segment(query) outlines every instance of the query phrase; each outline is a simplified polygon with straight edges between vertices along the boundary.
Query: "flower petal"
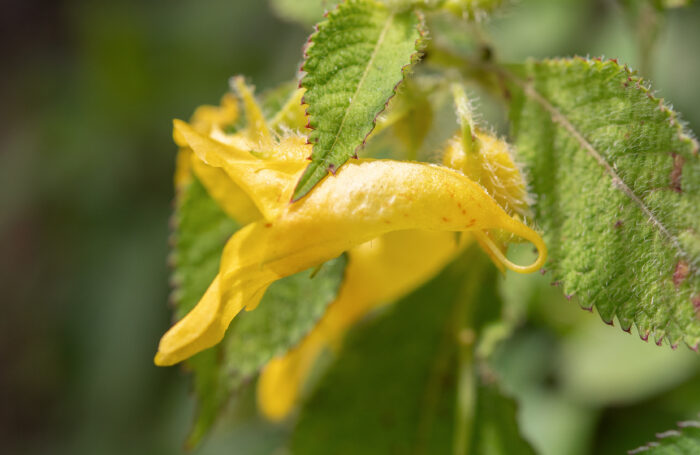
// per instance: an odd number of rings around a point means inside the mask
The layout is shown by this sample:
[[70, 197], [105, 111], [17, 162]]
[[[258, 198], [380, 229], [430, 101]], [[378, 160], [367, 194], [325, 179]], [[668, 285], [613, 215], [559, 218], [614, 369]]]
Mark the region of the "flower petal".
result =
[[208, 135], [214, 130], [219, 130], [228, 125], [232, 125], [237, 121], [239, 114], [238, 101], [232, 93], [227, 93], [222, 98], [219, 106], [214, 106], [204, 105], [197, 108], [192, 116], [191, 121], [192, 126], [198, 131], [204, 134]]
[[198, 304], [183, 318], [176, 323], [161, 339], [155, 359], [156, 364], [162, 366], [175, 364], [221, 341], [232, 319], [247, 305], [259, 301], [270, 283], [281, 277], [256, 264], [250, 264], [257, 256], [256, 251], [260, 249], [260, 242], [265, 240], [259, 235], [260, 223], [251, 223], [238, 231], [228, 240], [224, 255], [237, 251], [242, 255], [237, 268], [226, 273], [227, 279], [222, 279], [222, 272], [218, 274]]
[[[176, 144], [180, 146], [176, 160], [176, 169], [174, 178], [175, 188], [179, 190], [191, 181], [191, 175], [193, 171], [206, 188], [208, 192], [225, 211], [231, 217], [242, 224], [258, 219], [262, 216], [250, 199], [222, 170], [209, 166], [194, 156], [186, 138], [182, 135], [178, 129], [174, 127], [173, 136]], [[233, 94], [227, 93], [222, 97], [220, 106], [203, 105], [197, 108], [192, 116], [189, 127], [204, 137], [211, 135], [223, 135], [222, 128], [235, 122], [239, 117], [238, 101]]]
[[172, 365], [193, 355], [200, 351], [217, 343], [221, 340], [228, 324], [223, 322], [230, 316], [231, 320], [243, 307], [242, 300], [238, 308], [228, 307], [228, 314], [223, 311], [219, 294], [220, 280], [218, 275], [212, 282], [204, 295], [194, 309], [175, 325], [161, 338], [154, 363], [159, 366], [165, 366]]
[[257, 393], [259, 408], [270, 420], [280, 420], [288, 414], [296, 402], [303, 385], [318, 355], [327, 347], [337, 345], [347, 330], [370, 311], [380, 305], [399, 298], [422, 284], [438, 272], [469, 241], [469, 236], [463, 236], [459, 243], [453, 234], [448, 232], [420, 231], [412, 230], [393, 232], [360, 245], [349, 251], [349, 262], [344, 283], [337, 300], [333, 302], [315, 328], [302, 340], [301, 344], [284, 355], [273, 359], [266, 365], [258, 381]]
[[265, 218], [269, 220], [275, 218], [288, 199], [283, 201], [282, 193], [288, 184], [291, 175], [296, 175], [305, 164], [304, 159], [297, 155], [291, 159], [283, 153], [293, 153], [301, 156], [304, 148], [299, 144], [292, 148], [291, 152], [285, 151], [281, 154], [281, 160], [270, 159], [266, 160], [256, 157], [248, 151], [214, 140], [199, 133], [187, 124], [175, 119], [174, 124], [175, 130], [183, 139], [201, 161], [211, 167], [223, 169], [234, 183], [238, 186], [248, 195]]
[[[234, 235], [224, 248], [219, 275], [221, 290], [219, 309], [221, 326], [226, 328], [243, 304], [250, 310], [257, 305], [267, 286], [274, 281], [327, 261], [358, 245], [392, 231], [412, 229], [439, 231], [480, 231], [490, 229], [501, 229], [533, 242], [541, 254], [534, 264], [516, 269], [523, 273], [537, 270], [546, 260], [546, 247], [537, 233], [506, 213], [480, 186], [459, 173], [440, 166], [406, 162], [362, 160], [348, 163], [333, 177], [324, 179], [309, 196], [294, 204], [287, 203], [303, 167], [298, 165], [296, 173], [289, 172], [291, 163], [274, 162], [268, 169], [250, 159], [225, 162], [228, 175], [241, 178], [241, 188], [260, 189], [254, 200], [262, 194], [269, 207], [277, 208], [273, 221], [259, 221], [249, 225]], [[211, 337], [208, 326], [200, 331], [206, 335], [206, 342], [195, 341], [199, 349], [213, 345], [223, 336], [223, 330], [218, 331], [219, 338]], [[185, 359], [193, 350], [182, 348], [168, 358], [174, 362]], [[177, 324], [190, 324], [188, 315]]]
[[194, 155], [191, 158], [191, 165], [192, 169], [204, 186], [208, 193], [225, 212], [229, 216], [240, 224], [246, 224], [261, 219], [262, 215], [246, 192], [245, 192], [228, 176], [224, 170], [206, 164]]
[[177, 151], [174, 178], [173, 178], [175, 190], [179, 191], [192, 181], [192, 151], [186, 147], [182, 147]]
[[[390, 231], [413, 229], [444, 231], [475, 231], [493, 229], [501, 229], [533, 242], [542, 256], [529, 269], [537, 269], [544, 261], [545, 247], [540, 236], [521, 222], [511, 217], [477, 184], [459, 173], [441, 166], [386, 160], [359, 160], [345, 164], [335, 176], [327, 178], [305, 199], [285, 207], [275, 224], [286, 238], [274, 243], [275, 255], [294, 254], [296, 250], [322, 249], [329, 251], [344, 250]], [[286, 189], [281, 190], [284, 196], [290, 196], [294, 181], [293, 175]], [[282, 248], [289, 249], [283, 253]]]
[[268, 148], [272, 142], [272, 138], [271, 133], [261, 109], [253, 95], [252, 91], [245, 83], [244, 77], [240, 76], [234, 76], [231, 81], [231, 85], [236, 91], [243, 102], [247, 124], [246, 131], [250, 140], [264, 148]]

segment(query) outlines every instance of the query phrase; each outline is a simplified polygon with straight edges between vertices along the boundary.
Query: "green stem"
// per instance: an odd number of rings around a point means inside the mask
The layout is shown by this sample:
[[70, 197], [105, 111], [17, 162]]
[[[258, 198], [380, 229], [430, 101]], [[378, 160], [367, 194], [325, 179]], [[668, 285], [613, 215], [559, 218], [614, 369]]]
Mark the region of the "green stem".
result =
[[475, 243], [465, 254], [466, 261], [463, 279], [465, 283], [460, 293], [455, 309], [454, 326], [453, 333], [458, 347], [457, 372], [456, 424], [453, 443], [453, 455], [468, 455], [474, 442], [475, 415], [477, 402], [477, 365], [475, 352], [481, 329], [477, 315], [481, 306], [492, 302], [483, 301], [481, 291], [484, 284], [495, 284], [493, 278], [496, 270], [485, 255]]
[[644, 3], [642, 6], [637, 18], [636, 29], [638, 41], [638, 49], [640, 61], [640, 73], [646, 78], [652, 78], [653, 62], [653, 56], [657, 38], [662, 27], [663, 18], [661, 12], [649, 3]]
[[474, 363], [474, 344], [476, 336], [473, 330], [464, 326], [457, 334], [457, 339], [459, 347], [458, 354], [458, 372], [456, 428], [453, 447], [454, 447], [454, 455], [464, 455], [468, 454], [472, 439], [474, 424], [474, 416], [476, 405], [476, 383]]

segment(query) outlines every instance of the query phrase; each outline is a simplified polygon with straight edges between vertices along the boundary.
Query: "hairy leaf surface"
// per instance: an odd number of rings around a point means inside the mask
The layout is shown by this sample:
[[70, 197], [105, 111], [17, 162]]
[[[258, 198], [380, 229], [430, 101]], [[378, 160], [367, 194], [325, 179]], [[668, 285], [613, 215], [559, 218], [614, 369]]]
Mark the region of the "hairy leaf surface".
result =
[[[180, 319], [194, 307], [206, 290], [219, 268], [219, 257], [226, 241], [240, 226], [223, 212], [209, 195], [199, 180], [193, 177], [191, 182], [179, 189], [176, 199], [174, 245], [171, 260], [174, 267], [173, 278], [174, 290], [172, 296], [175, 307], [175, 319]], [[194, 376], [193, 387], [198, 403], [197, 416], [187, 442], [188, 447], [196, 445], [213, 423], [227, 397], [226, 389], [220, 385], [222, 379], [219, 373], [218, 358], [220, 354], [220, 348], [216, 347], [198, 354], [187, 361], [187, 368], [191, 370]]]
[[[208, 431], [231, 394], [260, 370], [273, 356], [282, 354], [295, 345], [310, 331], [336, 296], [344, 275], [346, 257], [342, 256], [325, 263], [311, 279], [311, 269], [275, 282], [268, 290], [256, 310], [239, 316], [229, 329], [222, 343], [191, 358], [187, 363], [194, 375], [194, 388], [198, 403], [197, 417], [188, 440], [188, 446], [195, 446]], [[197, 303], [218, 271], [220, 256], [226, 241], [240, 226], [221, 210], [196, 178], [192, 176], [192, 182], [179, 190], [175, 218], [176, 225], [175, 247], [173, 252], [176, 316], [181, 317]]]
[[301, 177], [294, 192], [293, 201], [305, 196], [329, 172], [333, 172], [354, 155], [374, 126], [377, 115], [381, 112], [403, 78], [405, 70], [416, 58], [422, 37], [422, 18], [411, 10], [399, 12], [373, 0], [349, 0], [330, 13], [327, 20], [320, 23], [317, 32], [311, 36], [303, 68], [305, 75], [300, 83], [306, 90], [303, 101], [308, 105], [309, 125], [313, 130], [308, 139], [314, 144], [310, 163]]
[[547, 267], [568, 296], [575, 296], [584, 307], [596, 306], [604, 320], [611, 323], [616, 316], [625, 331], [635, 323], [644, 339], [652, 335], [659, 345], [665, 338], [674, 346], [683, 341], [695, 349], [700, 341], [700, 163], [697, 144], [669, 106], [654, 96], [646, 84], [632, 72], [616, 62], [573, 58], [529, 63], [503, 75], [510, 80], [513, 99], [511, 115], [515, 142], [530, 175], [532, 189], [537, 198], [535, 206], [536, 219], [545, 233], [550, 255]]

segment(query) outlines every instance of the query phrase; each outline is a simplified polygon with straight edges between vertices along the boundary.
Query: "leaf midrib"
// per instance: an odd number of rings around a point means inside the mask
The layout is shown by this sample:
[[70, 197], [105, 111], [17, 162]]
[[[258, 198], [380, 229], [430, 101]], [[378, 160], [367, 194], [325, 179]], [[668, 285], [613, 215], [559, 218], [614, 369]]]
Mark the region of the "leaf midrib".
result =
[[593, 146], [567, 117], [540, 93], [536, 91], [532, 84], [523, 80], [505, 69], [501, 68], [501, 72], [520, 87], [526, 95], [538, 104], [549, 113], [553, 122], [558, 124], [566, 130], [593, 159], [599, 164], [612, 180], [613, 184], [625, 194], [646, 216], [648, 221], [661, 232], [683, 258], [690, 259], [690, 254], [683, 249], [679, 241], [644, 202], [624, 181], [600, 152], [596, 150]]
[[357, 95], [362, 87], [373, 64], [379, 49], [383, 43], [390, 26], [393, 21], [396, 14], [395, 12], [391, 12], [389, 16], [387, 17], [386, 22], [378, 38], [366, 67], [362, 75], [354, 93], [346, 110], [339, 126], [335, 134], [334, 141], [329, 150], [327, 156], [323, 156], [323, 163], [326, 164], [326, 158], [331, 155], [336, 146], [338, 139], [341, 134], [348, 116], [356, 100]]

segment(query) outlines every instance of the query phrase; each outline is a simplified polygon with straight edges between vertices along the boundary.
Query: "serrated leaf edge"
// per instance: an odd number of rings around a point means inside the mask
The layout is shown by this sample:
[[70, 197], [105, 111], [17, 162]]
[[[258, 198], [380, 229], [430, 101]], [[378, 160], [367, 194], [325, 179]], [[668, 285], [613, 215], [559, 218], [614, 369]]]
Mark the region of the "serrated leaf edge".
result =
[[[353, 158], [357, 158], [357, 150], [365, 145], [366, 139], [370, 136], [376, 125], [377, 119], [386, 109], [389, 102], [397, 92], [398, 88], [405, 78], [409, 68], [419, 61], [428, 36], [427, 29], [425, 25], [425, 17], [421, 10], [415, 8], [413, 12], [418, 18], [417, 28], [419, 36], [415, 43], [415, 51], [410, 57], [410, 62], [401, 68], [403, 78], [396, 83], [391, 94], [385, 102], [384, 107], [376, 113], [370, 129], [356, 149]], [[334, 141], [334, 145], [342, 129], [350, 107], [356, 98], [357, 93], [365, 78], [383, 38], [395, 16], [402, 12], [398, 10], [391, 10], [390, 15], [382, 31], [359, 83], [351, 99], [351, 103], [344, 115]], [[291, 202], [296, 202], [312, 191], [313, 187], [303, 193], [299, 193], [299, 189], [306, 176], [313, 174], [320, 166], [326, 166], [326, 172], [335, 175], [338, 169], [331, 163], [327, 164], [324, 157], [321, 161], [312, 161], [302, 174], [294, 190]], [[304, 79], [305, 73], [304, 64], [308, 58], [308, 52], [314, 44], [313, 39], [318, 35], [319, 31], [326, 23], [322, 22], [314, 26], [314, 31], [308, 39], [304, 49], [304, 61], [300, 69], [299, 88], [308, 88], [304, 86]], [[349, 2], [345, 1], [338, 4], [334, 10], [325, 12], [324, 17], [329, 17], [338, 11], [342, 5]], [[310, 130], [315, 129], [311, 123], [309, 109], [307, 104], [306, 111], [308, 121], [306, 128]], [[306, 104], [304, 97], [302, 97], [302, 104]], [[312, 160], [313, 153], [308, 160]]]
[[[689, 421], [683, 421], [677, 422], [677, 429], [673, 429], [654, 434], [659, 441], [666, 438], [681, 436], [683, 435], [683, 429], [688, 428], [700, 428], [700, 421], [687, 420]], [[662, 445], [657, 441], [652, 441], [648, 443], [627, 452], [628, 455], [634, 455], [646, 452]]]
[[[656, 227], [671, 244], [682, 258], [693, 264], [690, 254], [683, 249], [679, 242], [658, 219], [655, 215], [621, 178], [610, 164], [559, 110], [534, 89], [532, 82], [524, 80], [502, 67], [497, 67], [496, 71], [505, 78], [511, 81], [523, 90], [523, 93], [537, 103], [550, 114], [553, 122], [558, 124], [566, 130], [596, 161], [612, 179], [614, 185], [628, 196], [648, 218], [650, 223]], [[617, 59], [604, 60], [602, 57], [590, 58], [575, 56], [570, 58], [550, 58], [538, 60], [530, 59], [526, 64], [537, 64], [558, 65], [563, 64], [570, 66], [577, 62], [587, 64], [589, 68], [602, 69], [606, 66], [611, 66], [628, 75], [626, 84], [633, 84], [635, 88], [641, 91], [652, 101], [658, 103], [659, 110], [665, 114], [670, 125], [675, 128], [678, 140], [690, 145], [693, 155], [698, 156], [700, 145], [692, 133], [685, 128], [685, 124], [679, 119], [677, 114], [664, 99], [655, 97], [649, 83], [639, 76], [625, 64], [620, 66]], [[696, 339], [693, 343], [684, 336], [680, 337], [690, 349], [697, 352], [700, 344]], [[641, 329], [635, 321], [640, 337], [644, 341], [648, 341], [650, 331]], [[655, 344], [661, 347], [665, 334], [657, 336], [657, 328], [652, 330], [655, 336]], [[678, 345], [669, 339], [671, 349], [676, 349]], [[563, 281], [559, 280], [551, 284], [560, 286]], [[630, 332], [630, 327], [622, 327], [623, 331]], [[592, 307], [581, 307], [588, 311], [592, 311]], [[612, 326], [614, 321], [602, 321]], [[571, 299], [574, 295], [566, 295], [566, 299]], [[697, 274], [697, 266], [692, 266]]]
[[[511, 74], [510, 79], [521, 87], [524, 93], [537, 103], [550, 114], [552, 121], [562, 126], [596, 161], [612, 179], [614, 185], [639, 207], [649, 220], [671, 243], [680, 255], [686, 259], [691, 260], [689, 253], [684, 250], [676, 237], [671, 234], [667, 228], [623, 180], [611, 165], [558, 109], [538, 92], [534, 88], [531, 84]], [[614, 60], [609, 60], [604, 63], [602, 59], [597, 61], [603, 66], [607, 64], [614, 65], [617, 69], [627, 72], [629, 81], [635, 82], [637, 88], [643, 91], [651, 100], [659, 102], [659, 108], [667, 114], [671, 125], [676, 125], [679, 129], [678, 134], [681, 141], [690, 140], [693, 144], [695, 153], [697, 154], [698, 146], [697, 142], [693, 140], [691, 136], [684, 132], [676, 118], [675, 112], [661, 100], [654, 97], [649, 87], [644, 84], [641, 78], [632, 77], [634, 73], [626, 66], [622, 67]], [[596, 62], [580, 57], [572, 59], [541, 60], [544, 63], [568, 63], [575, 60], [590, 64]]]

